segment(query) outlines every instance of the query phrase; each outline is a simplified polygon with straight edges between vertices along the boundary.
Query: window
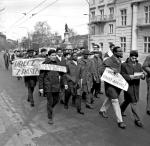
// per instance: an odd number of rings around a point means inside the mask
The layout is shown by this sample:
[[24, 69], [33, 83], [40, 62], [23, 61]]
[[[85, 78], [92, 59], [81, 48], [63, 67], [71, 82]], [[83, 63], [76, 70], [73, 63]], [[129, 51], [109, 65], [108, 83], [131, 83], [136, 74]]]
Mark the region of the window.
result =
[[94, 35], [95, 35], [95, 26], [92, 26], [91, 29], [92, 30], [91, 34]]
[[104, 16], [104, 9], [100, 9], [100, 16]]
[[91, 5], [95, 5], [95, 0], [91, 0]]
[[109, 33], [112, 34], [113, 34], [113, 24], [109, 24]]
[[109, 18], [112, 19], [113, 19], [114, 15], [114, 7], [110, 7], [109, 9], [110, 13]]
[[144, 39], [144, 52], [146, 53], [150, 53], [150, 36], [145, 36]]
[[126, 37], [122, 37], [120, 39], [121, 43], [121, 47], [125, 53], [126, 51]]
[[124, 9], [120, 11], [121, 13], [121, 24], [122, 26], [126, 26], [127, 24], [127, 11], [128, 10]]
[[110, 7], [109, 10], [110, 11], [110, 15], [114, 15], [114, 7]]
[[99, 43], [100, 45], [101, 52], [103, 49], [103, 43], [102, 42]]
[[150, 6], [145, 6], [145, 23], [150, 23]]
[[91, 14], [92, 18], [95, 18], [95, 11], [92, 11]]

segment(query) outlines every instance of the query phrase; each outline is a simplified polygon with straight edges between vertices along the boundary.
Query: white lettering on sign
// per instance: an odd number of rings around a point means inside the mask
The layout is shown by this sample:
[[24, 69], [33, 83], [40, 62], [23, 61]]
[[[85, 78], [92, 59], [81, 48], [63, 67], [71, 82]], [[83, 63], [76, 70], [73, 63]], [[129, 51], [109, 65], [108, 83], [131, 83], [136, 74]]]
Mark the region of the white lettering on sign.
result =
[[129, 86], [125, 79], [123, 78], [121, 74], [117, 73], [118, 74], [114, 74], [114, 71], [109, 68], [106, 68], [101, 78], [101, 80], [105, 81], [106, 82], [119, 88], [123, 90], [127, 91]]

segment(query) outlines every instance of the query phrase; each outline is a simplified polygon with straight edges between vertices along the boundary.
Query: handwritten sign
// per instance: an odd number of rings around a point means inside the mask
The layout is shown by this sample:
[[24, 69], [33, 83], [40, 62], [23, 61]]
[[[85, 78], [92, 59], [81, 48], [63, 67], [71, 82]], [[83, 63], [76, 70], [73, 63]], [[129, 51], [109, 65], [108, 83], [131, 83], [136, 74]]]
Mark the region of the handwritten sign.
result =
[[66, 67], [64, 66], [55, 65], [51, 64], [41, 64], [40, 66], [40, 70], [46, 70], [57, 71], [66, 73], [67, 71]]
[[12, 76], [38, 76], [39, 74], [39, 68], [40, 64], [42, 64], [45, 59], [43, 58], [34, 58], [32, 59], [18, 59], [14, 61], [13, 60], [12, 69]]
[[106, 68], [101, 78], [101, 80], [102, 80], [106, 82], [119, 88], [123, 90], [127, 91], [129, 86], [125, 79], [123, 78], [121, 74], [117, 73], [118, 74], [114, 74], [114, 71], [108, 68]]

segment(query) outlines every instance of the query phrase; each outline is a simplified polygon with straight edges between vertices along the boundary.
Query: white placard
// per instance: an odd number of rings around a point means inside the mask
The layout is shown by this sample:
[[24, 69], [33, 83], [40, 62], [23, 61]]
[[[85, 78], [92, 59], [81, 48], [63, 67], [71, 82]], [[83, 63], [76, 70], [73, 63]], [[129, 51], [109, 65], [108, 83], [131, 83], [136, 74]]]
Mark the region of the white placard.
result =
[[12, 76], [38, 76], [39, 74], [39, 68], [40, 64], [42, 64], [45, 59], [43, 58], [33, 58], [31, 59], [18, 59], [14, 61], [13, 60], [12, 69]]
[[106, 68], [101, 78], [101, 80], [105, 81], [106, 82], [119, 88], [123, 90], [127, 91], [129, 86], [125, 79], [123, 78], [121, 74], [118, 73], [114, 74], [114, 71], [109, 68]]
[[66, 73], [67, 71], [66, 67], [64, 66], [57, 65], [49, 64], [41, 64], [40, 66], [40, 70], [48, 70], [55, 71], [62, 72]]

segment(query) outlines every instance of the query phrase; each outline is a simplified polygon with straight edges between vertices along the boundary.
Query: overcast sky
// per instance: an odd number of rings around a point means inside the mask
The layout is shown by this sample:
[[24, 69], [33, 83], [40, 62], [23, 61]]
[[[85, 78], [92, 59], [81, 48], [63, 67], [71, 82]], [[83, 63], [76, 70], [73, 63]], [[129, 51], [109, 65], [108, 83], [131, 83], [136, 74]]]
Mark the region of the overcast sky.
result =
[[[88, 32], [88, 15], [84, 15], [84, 14], [88, 14], [88, 5], [86, 1], [87, 0], [59, 0], [54, 4], [50, 6], [49, 5], [57, 0], [0, 0], [0, 11], [3, 7], [6, 9], [1, 12], [0, 13], [1, 22], [0, 27], [0, 31], [4, 32], [7, 36], [7, 38], [16, 39], [20, 38], [25, 35], [27, 35], [27, 31], [29, 32], [33, 31], [33, 28], [38, 21], [47, 21], [51, 28], [52, 32], [58, 31], [57, 32], [63, 36], [65, 23], [67, 23], [69, 28], [73, 28], [78, 34], [87, 34]], [[32, 9], [39, 5], [39, 4], [41, 5], [35, 9], [31, 12]], [[27, 13], [29, 14], [25, 16], [23, 13]], [[32, 17], [32, 14], [35, 14], [36, 12], [37, 14]], [[43, 2], [43, 4], [39, 3]]]

